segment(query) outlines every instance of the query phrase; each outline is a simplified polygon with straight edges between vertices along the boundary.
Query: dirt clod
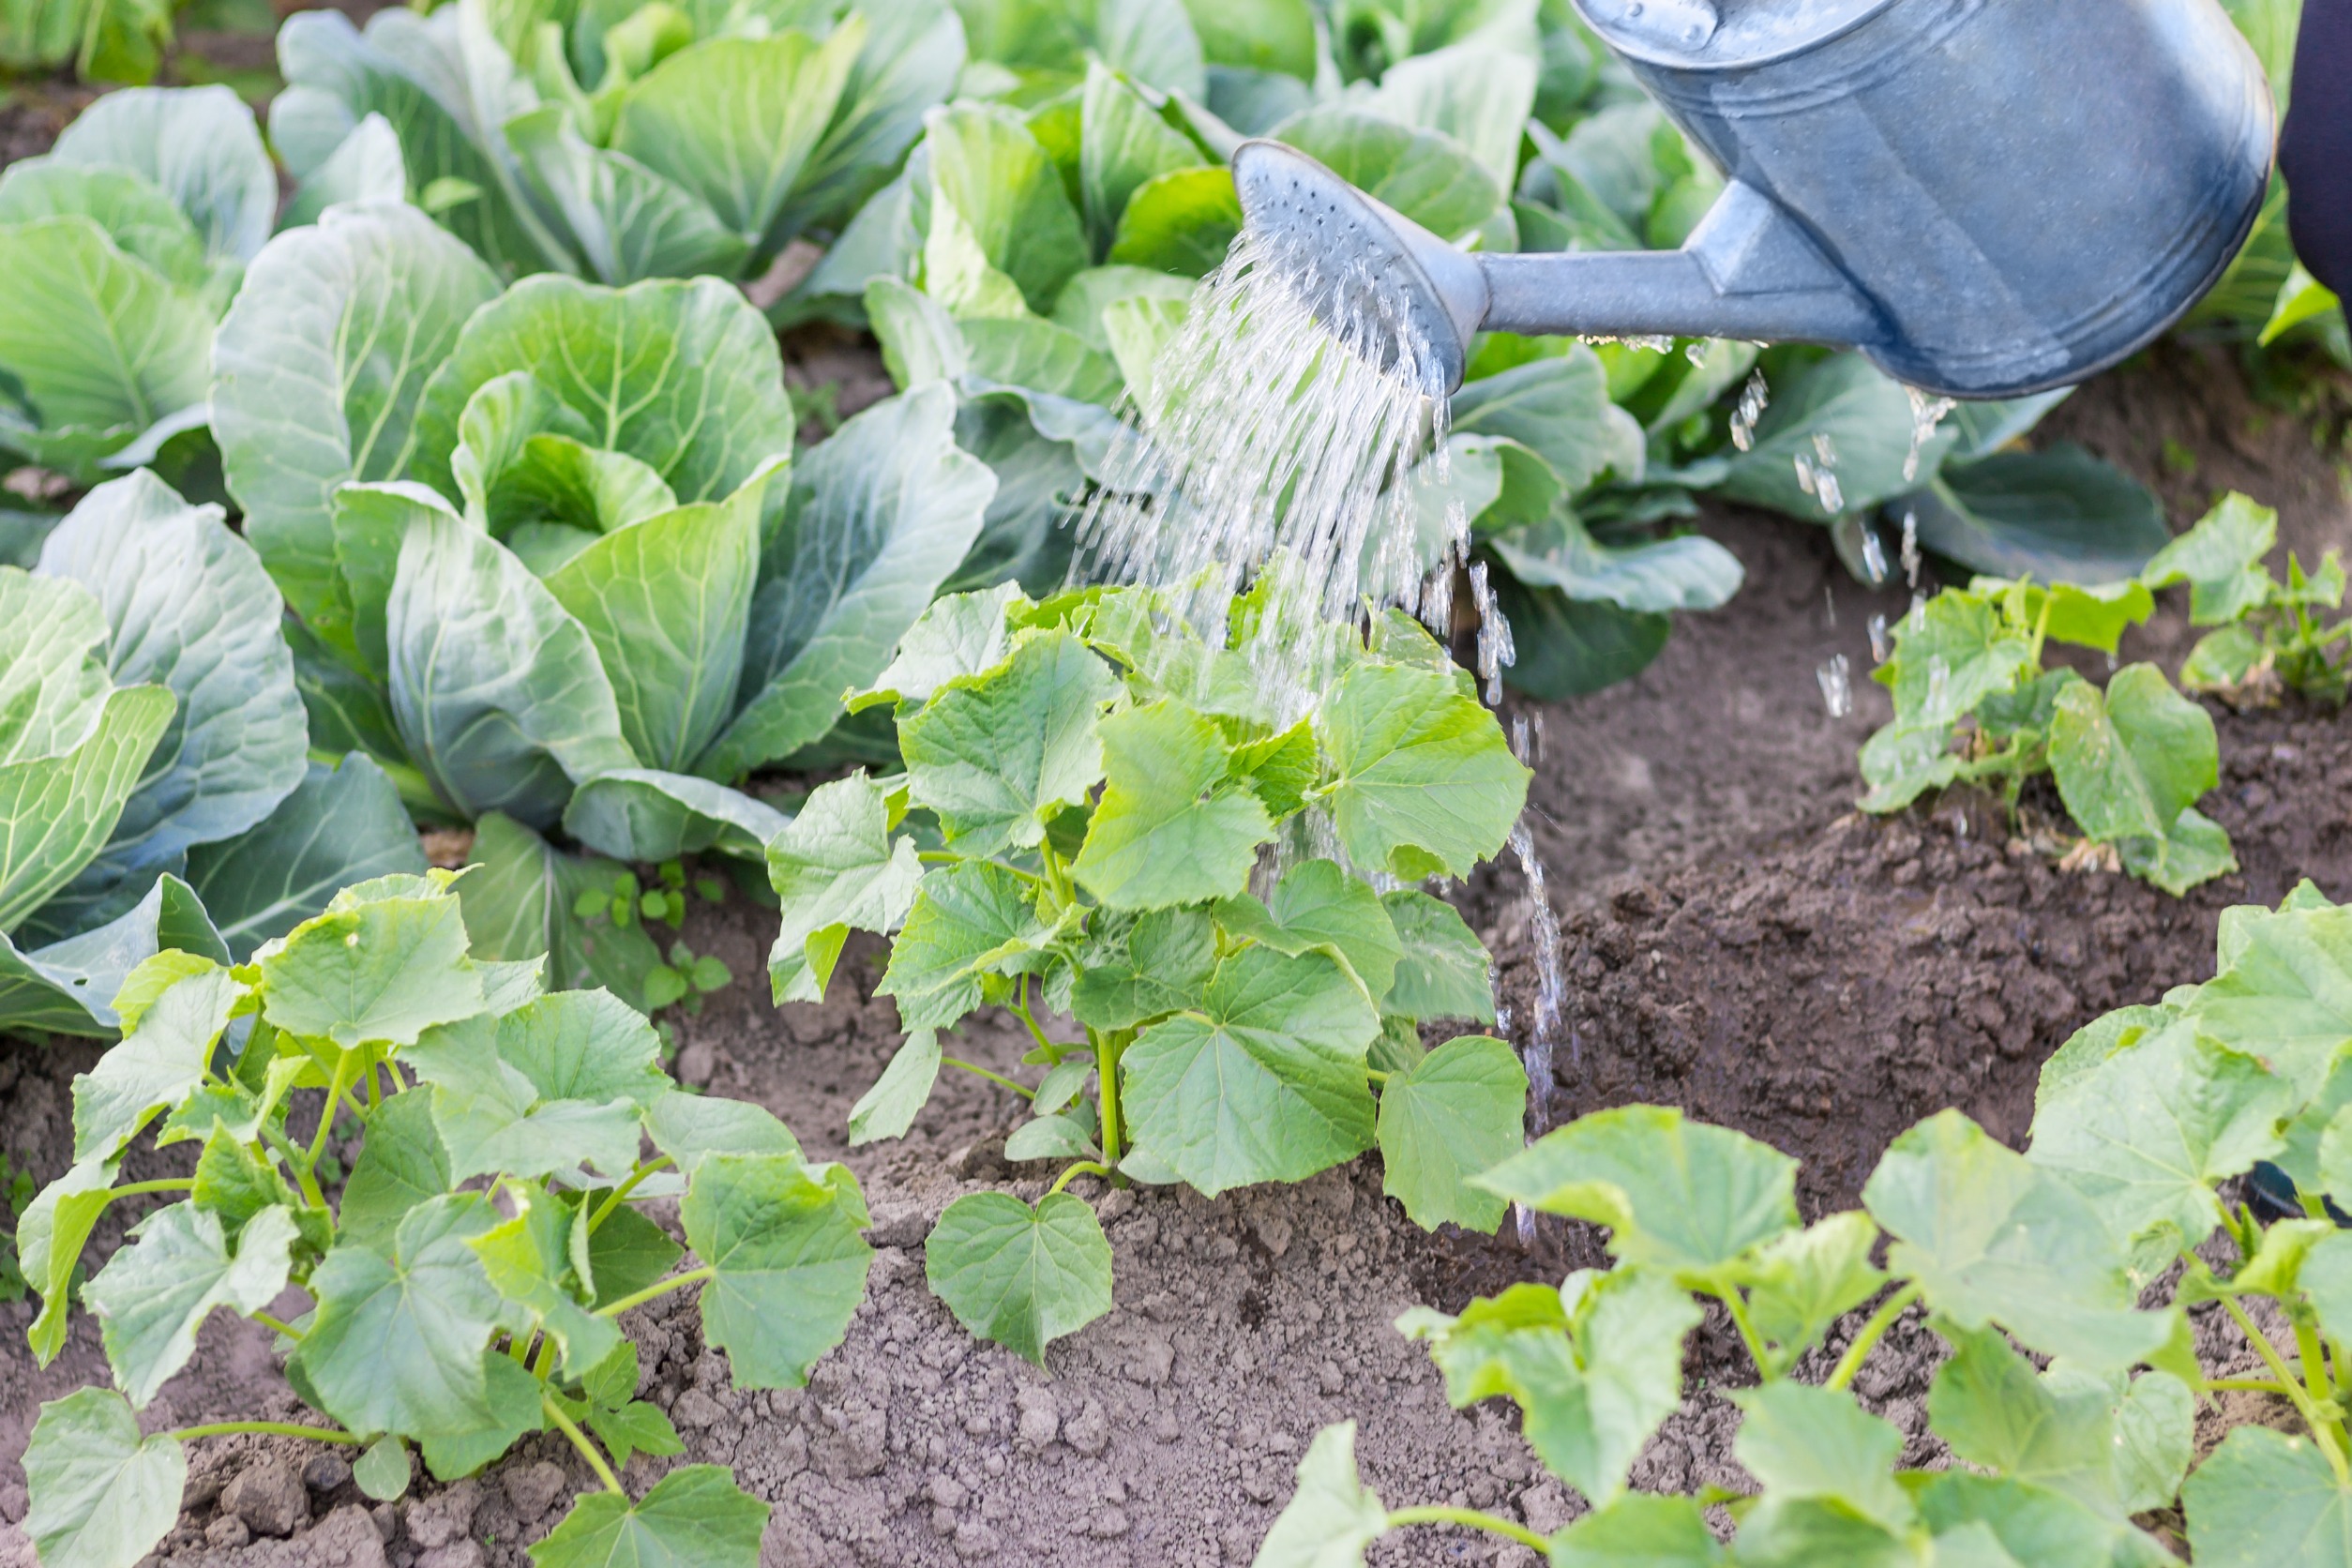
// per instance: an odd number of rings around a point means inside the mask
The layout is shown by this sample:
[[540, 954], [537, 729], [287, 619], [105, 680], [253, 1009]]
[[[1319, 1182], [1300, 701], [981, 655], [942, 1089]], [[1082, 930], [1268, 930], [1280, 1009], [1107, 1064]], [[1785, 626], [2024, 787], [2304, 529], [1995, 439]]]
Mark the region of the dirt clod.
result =
[[257, 1536], [286, 1537], [309, 1519], [309, 1501], [302, 1472], [287, 1460], [272, 1456], [259, 1460], [244, 1469], [221, 1492], [220, 1504], [225, 1513], [240, 1520]]

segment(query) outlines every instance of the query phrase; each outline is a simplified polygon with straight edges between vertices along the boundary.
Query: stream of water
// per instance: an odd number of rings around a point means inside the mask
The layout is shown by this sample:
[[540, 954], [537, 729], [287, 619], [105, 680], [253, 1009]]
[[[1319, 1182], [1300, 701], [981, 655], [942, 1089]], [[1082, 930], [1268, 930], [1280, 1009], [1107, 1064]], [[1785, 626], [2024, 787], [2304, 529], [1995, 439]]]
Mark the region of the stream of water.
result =
[[[1335, 263], [1280, 248], [1296, 242], [1245, 232], [1195, 294], [1184, 326], [1161, 354], [1133, 412], [1136, 426], [1108, 460], [1105, 481], [1078, 520], [1078, 579], [1154, 585], [1202, 637], [1222, 641], [1237, 596], [1253, 594], [1254, 631], [1242, 645], [1274, 720], [1286, 727], [1309, 712], [1336, 671], [1342, 638], [1357, 637], [1366, 608], [1401, 607], [1451, 641], [1457, 576], [1468, 583], [1480, 686], [1489, 705], [1500, 702], [1502, 669], [1514, 661], [1512, 636], [1482, 563], [1468, 560], [1469, 520], [1456, 501], [1433, 519], [1417, 490], [1419, 478], [1445, 479], [1446, 398], [1443, 372], [1400, 301], [1385, 294], [1379, 278], [1324, 272]], [[1563, 995], [1559, 927], [1528, 821], [1521, 819], [1507, 840], [1522, 874], [1538, 983], [1520, 1048], [1530, 1085], [1528, 1137], [1543, 1133]], [[1354, 304], [1347, 321], [1329, 324], [1307, 302], [1339, 296]], [[1340, 855], [1329, 834], [1311, 830], [1294, 852]], [[1514, 752], [1532, 764], [1525, 717], [1512, 727]], [[1532, 1241], [1532, 1215], [1517, 1214], [1521, 1240]]]

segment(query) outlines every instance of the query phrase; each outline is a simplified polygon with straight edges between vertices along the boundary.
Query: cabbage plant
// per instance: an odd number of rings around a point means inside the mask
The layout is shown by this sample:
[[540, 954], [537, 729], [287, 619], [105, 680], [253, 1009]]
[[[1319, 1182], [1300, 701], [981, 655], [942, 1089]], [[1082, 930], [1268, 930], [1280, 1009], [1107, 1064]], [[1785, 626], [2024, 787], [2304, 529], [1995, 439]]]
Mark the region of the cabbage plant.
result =
[[0, 466], [11, 455], [87, 486], [119, 471], [167, 458], [183, 470], [202, 446], [213, 334], [249, 262], [267, 239], [277, 202], [277, 177], [249, 110], [225, 86], [183, 89], [128, 89], [100, 98], [62, 133], [50, 154], [16, 161], [0, 173]]
[[279, 629], [280, 599], [251, 549], [225, 526], [219, 506], [189, 505], [143, 470], [97, 488], [46, 538], [33, 571], [0, 566], [0, 689], [7, 692], [0, 767], [0, 1027], [99, 1036], [115, 1030], [114, 992], [128, 970], [161, 947], [177, 946], [230, 961], [318, 911], [342, 882], [380, 872], [423, 868], [423, 857], [389, 780], [363, 757], [311, 761], [293, 659]]
[[889, 175], [919, 130], [923, 111], [947, 95], [964, 60], [963, 30], [945, 0], [858, 0], [858, 4], [616, 5], [535, 5], [466, 0], [428, 14], [396, 8], [376, 12], [363, 33], [336, 10], [307, 11], [288, 20], [279, 37], [279, 68], [290, 86], [271, 106], [272, 143], [300, 180], [358, 157], [376, 115], [398, 144], [412, 194], [504, 276], [552, 270], [615, 284], [655, 277], [758, 277], [796, 234], [837, 227]]
[[490, 266], [412, 205], [380, 201], [340, 205], [266, 248], [221, 333], [213, 410], [229, 487], [245, 509], [247, 534], [286, 596], [313, 746], [378, 759], [420, 820], [475, 824], [481, 867], [463, 885], [478, 940], [503, 959], [550, 954], [559, 983], [588, 976], [638, 1002], [663, 959], [641, 927], [600, 915], [622, 867], [558, 853], [545, 836], [556, 828], [602, 855], [653, 862], [707, 850], [755, 857], [786, 819], [732, 784], [823, 739], [974, 541], [995, 481], [953, 442], [954, 397], [944, 388], [920, 389], [861, 413], [817, 450], [793, 460], [793, 418], [771, 327], [736, 289], [716, 279], [649, 280], [621, 290], [547, 274], [501, 291]]

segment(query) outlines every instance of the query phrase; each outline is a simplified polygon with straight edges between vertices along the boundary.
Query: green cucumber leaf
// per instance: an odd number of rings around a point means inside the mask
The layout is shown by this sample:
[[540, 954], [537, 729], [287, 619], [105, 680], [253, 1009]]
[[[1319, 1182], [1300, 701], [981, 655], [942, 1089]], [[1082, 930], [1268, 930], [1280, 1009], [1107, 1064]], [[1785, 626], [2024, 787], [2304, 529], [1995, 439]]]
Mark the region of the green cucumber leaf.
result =
[[712, 1153], [698, 1161], [679, 1213], [690, 1247], [715, 1273], [701, 1293], [704, 1340], [727, 1354], [736, 1388], [802, 1387], [815, 1363], [840, 1342], [864, 1290], [872, 1251], [860, 1235], [869, 1221], [857, 1182], [844, 1167], [772, 1154]]
[[143, 1438], [131, 1408], [119, 1394], [96, 1388], [84, 1388], [42, 1405], [22, 1460], [31, 1502], [22, 1527], [48, 1568], [130, 1568], [152, 1551], [177, 1520], [188, 1468], [182, 1443], [166, 1433]]
[[633, 1504], [624, 1495], [607, 1491], [582, 1494], [556, 1528], [528, 1549], [535, 1568], [757, 1568], [770, 1506], [743, 1493], [725, 1466], [698, 1464], [679, 1467], [668, 1472]]
[[467, 963], [468, 931], [458, 899], [436, 897], [388, 898], [329, 911], [296, 927], [279, 949], [261, 957], [265, 1016], [277, 1027], [297, 1037], [325, 1039], [347, 1050], [368, 1042], [412, 1045], [427, 1028], [475, 1016], [484, 1005], [480, 983]]
[[1199, 1003], [1216, 969], [1216, 931], [1207, 910], [1173, 908], [1133, 917], [1097, 916], [1072, 992], [1071, 1012], [1081, 1022], [1098, 1030], [1128, 1029]]
[[1404, 876], [1467, 875], [1478, 862], [1498, 852], [1523, 806], [1530, 773], [1513, 757], [1499, 724], [1474, 699], [1459, 693], [1447, 674], [1414, 668], [1361, 664], [1340, 677], [1317, 717], [1317, 728], [1331, 771], [1322, 797], [1343, 848], [1358, 865]]
[[1463, 1018], [1489, 1024], [1496, 1018], [1491, 961], [1483, 945], [1452, 905], [1416, 889], [1400, 889], [1381, 896], [1402, 951], [1394, 981], [1381, 1004], [1387, 1011], [1413, 1018]]
[[291, 1209], [265, 1208], [242, 1227], [233, 1254], [219, 1216], [183, 1201], [152, 1213], [130, 1231], [130, 1243], [117, 1251], [84, 1290], [85, 1303], [99, 1319], [105, 1349], [118, 1387], [134, 1407], [143, 1408], [195, 1354], [197, 1332], [215, 1307], [226, 1305], [241, 1316], [266, 1307], [285, 1288], [296, 1227]]
[[399, 1223], [388, 1254], [346, 1242], [330, 1252], [313, 1273], [309, 1286], [318, 1304], [316, 1316], [294, 1358], [322, 1409], [355, 1433], [395, 1432], [416, 1439], [461, 1434], [489, 1425], [495, 1419], [483, 1353], [510, 1312], [493, 1289], [469, 1242], [500, 1223], [500, 1214], [477, 1194], [447, 1194], [421, 1202]]
[[1800, 1221], [1794, 1200], [1796, 1161], [1733, 1130], [1691, 1122], [1673, 1108], [1633, 1106], [1584, 1116], [1475, 1179], [1474, 1184], [1534, 1208], [1611, 1227], [1610, 1252], [1623, 1262], [1665, 1269], [1701, 1289], [1752, 1248], [1794, 1230]]
[[1913, 1127], [1892, 1145], [1863, 1189], [1864, 1205], [1880, 1227], [1897, 1239], [1888, 1259], [1891, 1272], [1920, 1283], [1930, 1307], [1966, 1330], [1997, 1321], [2025, 1346], [2097, 1371], [2133, 1364], [2163, 1344], [2170, 1332], [2165, 1316], [2133, 1311], [2137, 1289], [2120, 1247], [2091, 1203], [2066, 1183], [1998, 1144], [1960, 1112], [1948, 1110]]
[[1099, 710], [1118, 693], [1117, 682], [1102, 659], [1068, 631], [1052, 630], [1024, 640], [1003, 663], [982, 674], [952, 681], [899, 727], [911, 799], [936, 811], [949, 847], [972, 855], [1035, 847], [1044, 837], [1045, 823], [1063, 807], [1083, 804], [1092, 786], [1103, 776], [1105, 755], [1099, 730]]
[[430, 1093], [404, 1093], [393, 1095], [369, 1112], [361, 1152], [348, 1177], [339, 1208], [338, 1229], [342, 1240], [389, 1254], [401, 1221], [415, 1207], [450, 1190], [453, 1183], [448, 1157], [432, 1120]]
[[1486, 1036], [1465, 1036], [1440, 1046], [1404, 1071], [1393, 1073], [1381, 1087], [1376, 1133], [1384, 1166], [1383, 1191], [1402, 1203], [1409, 1217], [1427, 1230], [1450, 1221], [1470, 1230], [1492, 1233], [1510, 1208], [1506, 1199], [1470, 1184], [1470, 1179], [1502, 1162], [1520, 1148], [1528, 1093], [1527, 1074], [1508, 1043]]
[[2062, 1177], [2098, 1208], [2115, 1236], [2136, 1239], [2160, 1230], [2167, 1254], [2204, 1240], [2224, 1218], [2214, 1186], [2282, 1149], [2278, 1126], [2297, 1108], [2293, 1085], [2273, 1074], [2261, 1061], [2199, 1033], [2184, 1020], [2147, 1033], [2042, 1098], [2036, 1111], [2028, 1157], [2037, 1167]]
[[1258, 846], [1273, 835], [1273, 824], [1258, 796], [1231, 777], [1231, 756], [1214, 723], [1175, 701], [1164, 701], [1123, 711], [1101, 722], [1099, 733], [1107, 785], [1071, 872], [1081, 885], [1112, 910], [1145, 911], [1239, 895], [1256, 860]]
[[926, 1274], [931, 1289], [974, 1335], [1003, 1345], [1042, 1366], [1047, 1346], [1108, 1312], [1112, 1306], [1111, 1249], [1090, 1205], [1071, 1193], [1049, 1193], [1034, 1208], [1005, 1193], [982, 1192], [959, 1197], [942, 1212], [925, 1244]]
[[923, 877], [875, 994], [894, 997], [907, 1029], [949, 1029], [984, 1002], [989, 978], [1044, 972], [1048, 953], [1078, 917], [1076, 908], [1064, 909], [1056, 922], [1048, 922], [1038, 908], [1039, 889], [1006, 867], [986, 861], [966, 861], [931, 870]]
[[906, 919], [924, 874], [912, 837], [891, 838], [893, 792], [869, 778], [862, 769], [846, 778], [828, 782], [813, 792], [789, 827], [769, 840], [766, 852], [769, 880], [782, 905], [782, 925], [768, 959], [775, 1002], [822, 1002], [849, 931], [854, 927], [888, 935]]
[[853, 1147], [878, 1140], [903, 1137], [930, 1098], [942, 1061], [942, 1052], [935, 1029], [912, 1029], [878, 1080], [852, 1105], [848, 1121], [850, 1145]]
[[1375, 1141], [1374, 1109], [1364, 1061], [1380, 1021], [1355, 979], [1337, 960], [1319, 951], [1290, 957], [1256, 945], [1224, 958], [1195, 1008], [1149, 1026], [1124, 1052], [1123, 1102], [1136, 1144], [1209, 1197], [1236, 1186], [1269, 1181], [1298, 1181], [1362, 1152]]
[[1324, 1427], [1316, 1435], [1297, 1468], [1298, 1485], [1252, 1560], [1255, 1568], [1361, 1568], [1365, 1551], [1387, 1529], [1387, 1514], [1378, 1495], [1360, 1481], [1354, 1452], [1355, 1422], [1349, 1421]]
[[1625, 1491], [1627, 1470], [1661, 1423], [1681, 1403], [1682, 1338], [1702, 1316], [1695, 1303], [1660, 1273], [1628, 1267], [1606, 1274], [1578, 1270], [1560, 1290], [1535, 1285], [1515, 1285], [1496, 1298], [1475, 1301], [1457, 1318], [1417, 1307], [1397, 1320], [1400, 1333], [1430, 1343], [1432, 1356], [1446, 1377], [1448, 1399], [1458, 1409], [1500, 1394], [1522, 1410], [1524, 1435], [1542, 1462], [1597, 1505], [1606, 1506]]
[[2222, 1568], [2316, 1568], [2342, 1560], [2352, 1548], [2352, 1490], [2339, 1483], [2312, 1440], [2252, 1425], [2235, 1429], [2187, 1482], [2182, 1491], [2191, 1545], [2200, 1564]]

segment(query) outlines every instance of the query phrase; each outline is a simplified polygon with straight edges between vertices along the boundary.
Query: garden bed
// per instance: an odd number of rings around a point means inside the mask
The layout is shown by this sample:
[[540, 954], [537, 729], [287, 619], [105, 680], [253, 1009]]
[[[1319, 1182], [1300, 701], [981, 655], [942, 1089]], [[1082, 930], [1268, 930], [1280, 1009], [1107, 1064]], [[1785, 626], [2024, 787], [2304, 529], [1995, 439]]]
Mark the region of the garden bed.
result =
[[[1704, 526], [1747, 565], [1746, 588], [1723, 612], [1684, 620], [1661, 661], [1637, 681], [1571, 707], [1525, 707], [1543, 742], [1531, 804], [1562, 934], [1567, 993], [1549, 1120], [1637, 1100], [1677, 1104], [1802, 1156], [1807, 1214], [1847, 1205], [1887, 1140], [1934, 1109], [1956, 1105], [2013, 1144], [2026, 1135], [2039, 1063], [2092, 1016], [2210, 973], [2215, 916], [2231, 903], [2273, 902], [2305, 875], [2337, 898], [2352, 893], [2352, 738], [2330, 711], [2219, 714], [2224, 781], [2207, 807], [2235, 840], [2243, 869], [2177, 900], [2120, 876], [2064, 872], [2009, 835], [1989, 803], [1947, 801], [1885, 822], [1853, 815], [1854, 749], [1886, 712], [1869, 671], [1868, 617], [1901, 613], [1908, 595], [1858, 589], [1817, 533], [1750, 515], [1711, 511]], [[686, 936], [745, 977], [679, 1026], [681, 1077], [776, 1110], [819, 1157], [846, 1159], [867, 1187], [880, 1254], [851, 1334], [804, 1393], [736, 1394], [677, 1296], [634, 1314], [647, 1395], [668, 1409], [694, 1459], [732, 1464], [744, 1486], [774, 1503], [768, 1563], [1211, 1564], [1249, 1560], [1319, 1426], [1358, 1417], [1365, 1476], [1391, 1500], [1459, 1500], [1556, 1529], [1573, 1504], [1529, 1456], [1500, 1406], [1454, 1412], [1427, 1356], [1390, 1330], [1395, 1313], [1601, 1261], [1596, 1231], [1546, 1219], [1535, 1243], [1422, 1234], [1384, 1198], [1369, 1158], [1304, 1184], [1204, 1199], [1144, 1189], [1098, 1201], [1117, 1256], [1118, 1310], [1048, 1350], [1046, 1371], [966, 1334], [924, 1285], [921, 1244], [932, 1216], [959, 1193], [1005, 1184], [1033, 1199], [1045, 1180], [1002, 1160], [1017, 1102], [975, 1078], [951, 1074], [904, 1141], [847, 1150], [845, 1116], [899, 1042], [892, 1006], [867, 1002], [881, 949], [852, 944], [826, 1005], [771, 1009], [761, 976], [773, 918], [740, 897], [693, 915]], [[560, 1439], [533, 1440], [482, 1477], [367, 1513], [348, 1472], [297, 1443], [240, 1437], [200, 1445], [173, 1562], [515, 1564], [586, 1477]], [[2301, 425], [2257, 418], [2226, 362], [2171, 351], [2078, 397], [2058, 426], [2164, 490], [2180, 518], [2232, 484], [2281, 505], [2285, 538], [2308, 558], [2352, 535], [2340, 482]], [[106, 1377], [95, 1321], [78, 1314], [64, 1355], [38, 1373], [23, 1347], [23, 1304], [0, 1310], [0, 1564], [30, 1560], [19, 1454], [39, 1401]], [[216, 1317], [195, 1364], [144, 1414], [151, 1428], [258, 1412], [299, 1420], [258, 1328]], [[63, 1168], [71, 1080], [97, 1050], [0, 1046], [0, 1151], [43, 1182]], [[1635, 1484], [1661, 1487], [1730, 1480], [1731, 1407], [1701, 1392], [1651, 1445]], [[1465, 890], [1464, 910], [1497, 952], [1515, 1017], [1529, 1018], [1536, 974], [1516, 867], [1490, 871]], [[1899, 1329], [1859, 1384], [1870, 1403], [1918, 1436], [1937, 1341]], [[1519, 1548], [1427, 1536], [1381, 1547], [1376, 1560], [1509, 1560]], [[1742, 1376], [1734, 1342], [1715, 1324], [1691, 1341], [1695, 1389]], [[1814, 671], [1839, 652], [1854, 671], [1854, 712], [1830, 719]], [[2187, 644], [2176, 611], [2127, 642], [2125, 655], [2176, 662]], [[1027, 1042], [1015, 1027], [972, 1030], [965, 1054], [1004, 1068]]]

